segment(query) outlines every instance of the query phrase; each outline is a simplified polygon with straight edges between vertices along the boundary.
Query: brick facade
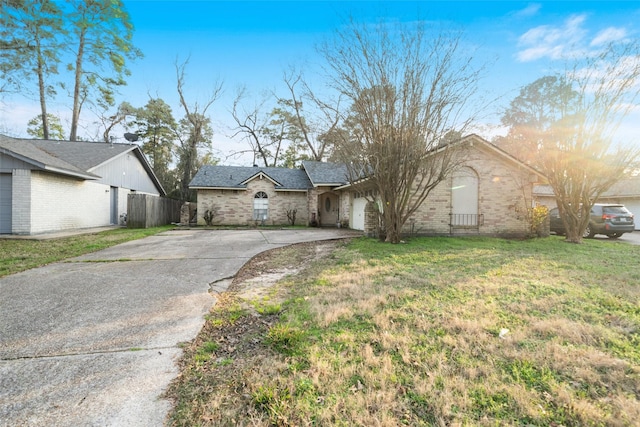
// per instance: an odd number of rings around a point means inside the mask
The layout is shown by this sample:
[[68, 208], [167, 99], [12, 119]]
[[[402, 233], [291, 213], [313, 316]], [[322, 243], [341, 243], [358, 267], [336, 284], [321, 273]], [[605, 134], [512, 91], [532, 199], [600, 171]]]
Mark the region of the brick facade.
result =
[[[477, 227], [451, 227], [452, 199], [452, 177], [448, 178], [435, 187], [422, 205], [404, 226], [403, 234], [432, 235], [482, 235], [514, 237], [527, 235], [528, 227], [525, 215], [526, 209], [531, 206], [532, 194], [532, 184], [536, 179], [529, 169], [515, 167], [514, 163], [496, 154], [482, 144], [468, 145], [461, 154], [464, 158], [464, 166], [474, 171], [478, 178], [478, 204], [477, 211], [481, 219]], [[365, 230], [375, 230], [375, 225], [365, 224]], [[368, 215], [367, 220], [374, 220], [374, 215]]]
[[[434, 188], [426, 200], [404, 226], [402, 233], [412, 235], [463, 235], [522, 236], [527, 234], [529, 229], [526, 216], [527, 209], [532, 206], [532, 184], [541, 178], [530, 168], [478, 137], [472, 136], [463, 141], [458, 154], [466, 174], [459, 178], [449, 177]], [[213, 225], [238, 225], [257, 224], [253, 219], [253, 205], [255, 193], [262, 191], [268, 195], [269, 205], [269, 217], [265, 224], [272, 225], [287, 224], [286, 208], [297, 208], [297, 224], [332, 226], [354, 224], [353, 217], [364, 218], [364, 227], [358, 223], [367, 234], [376, 233], [378, 219], [374, 204], [357, 203], [357, 212], [353, 211], [355, 194], [348, 186], [330, 179], [314, 180], [310, 178], [309, 187], [304, 191], [277, 191], [274, 182], [262, 173], [246, 183], [247, 188], [229, 189], [209, 189], [203, 186], [198, 187], [198, 225], [205, 225], [203, 216], [206, 210], [213, 207], [217, 213]], [[459, 209], [472, 211], [473, 224], [457, 224], [452, 219], [452, 214], [469, 214]], [[458, 179], [455, 184], [456, 189], [463, 188], [460, 192], [453, 193], [454, 179]], [[475, 187], [476, 191], [470, 197], [467, 190]], [[314, 170], [322, 169], [315, 165]], [[464, 205], [468, 202], [475, 206]], [[217, 170], [210, 170], [215, 175]]]
[[247, 189], [231, 190], [215, 190], [199, 189], [197, 204], [197, 225], [206, 225], [203, 215], [205, 211], [213, 208], [215, 212], [213, 225], [246, 225], [257, 224], [253, 217], [253, 207], [255, 195], [262, 190], [268, 197], [268, 218], [265, 223], [269, 225], [288, 225], [287, 210], [296, 209], [296, 225], [308, 225], [308, 191], [276, 191], [274, 183], [268, 179], [259, 177], [247, 183]]
[[31, 216], [31, 170], [27, 169], [14, 169], [12, 175], [12, 232], [16, 234], [29, 234], [31, 231], [31, 225], [32, 221]]

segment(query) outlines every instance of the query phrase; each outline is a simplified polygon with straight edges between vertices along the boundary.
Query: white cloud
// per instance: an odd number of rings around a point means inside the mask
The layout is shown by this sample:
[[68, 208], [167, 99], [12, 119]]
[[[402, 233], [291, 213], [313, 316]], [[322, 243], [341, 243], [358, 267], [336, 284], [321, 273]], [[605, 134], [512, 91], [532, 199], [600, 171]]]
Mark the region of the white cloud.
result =
[[40, 113], [39, 106], [35, 103], [27, 103], [6, 101], [4, 102], [0, 102], [0, 117], [2, 117], [0, 124], [3, 133], [16, 137], [28, 137], [26, 130], [28, 121]]
[[541, 8], [541, 4], [537, 3], [530, 3], [528, 6], [523, 9], [516, 11], [510, 14], [515, 18], [525, 18], [534, 16], [538, 13]]
[[623, 28], [609, 27], [604, 30], [600, 31], [596, 36], [591, 42], [590, 44], [592, 47], [605, 45], [611, 42], [619, 41], [624, 40], [627, 35], [627, 31]]
[[519, 44], [522, 48], [517, 55], [517, 59], [522, 62], [527, 62], [547, 57], [551, 59], [559, 59], [568, 56], [573, 56], [581, 54], [584, 52], [581, 47], [587, 32], [582, 26], [586, 19], [586, 15], [582, 14], [572, 16], [566, 20], [562, 26], [558, 26], [544, 25], [533, 28], [524, 33], [519, 40]]
[[[41, 114], [40, 105], [36, 102], [13, 97], [6, 96], [4, 99], [0, 100], [0, 133], [10, 136], [20, 138], [32, 138], [27, 132], [28, 122], [35, 117]], [[62, 108], [50, 105], [48, 109], [48, 113], [59, 117], [67, 133], [71, 119], [71, 112], [66, 108]]]

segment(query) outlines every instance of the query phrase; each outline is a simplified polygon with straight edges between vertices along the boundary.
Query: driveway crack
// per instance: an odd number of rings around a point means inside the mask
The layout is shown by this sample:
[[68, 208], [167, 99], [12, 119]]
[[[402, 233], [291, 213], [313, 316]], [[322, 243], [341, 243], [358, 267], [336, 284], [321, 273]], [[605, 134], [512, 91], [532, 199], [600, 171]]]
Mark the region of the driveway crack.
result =
[[209, 293], [218, 294], [226, 291], [231, 284], [236, 275], [232, 275], [222, 278], [218, 279], [214, 281], [209, 284]]
[[133, 353], [143, 351], [158, 351], [159, 355], [162, 355], [162, 350], [172, 350], [180, 347], [176, 346], [141, 347], [135, 347], [105, 350], [100, 350], [81, 352], [73, 352], [43, 355], [23, 356], [9, 357], [0, 359], [0, 362], [7, 362], [23, 360], [42, 360], [69, 357], [106, 354], [125, 353]]

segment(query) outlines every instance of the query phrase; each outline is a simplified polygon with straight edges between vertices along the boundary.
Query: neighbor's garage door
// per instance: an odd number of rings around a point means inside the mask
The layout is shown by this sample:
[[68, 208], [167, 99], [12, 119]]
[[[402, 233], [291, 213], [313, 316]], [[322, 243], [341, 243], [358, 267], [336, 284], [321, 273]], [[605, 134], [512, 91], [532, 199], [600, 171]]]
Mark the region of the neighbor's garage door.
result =
[[10, 234], [12, 231], [12, 174], [0, 174], [0, 234]]
[[623, 203], [628, 210], [634, 214], [635, 229], [640, 231], [640, 202], [628, 200], [629, 201], [623, 201]]
[[352, 221], [351, 228], [358, 230], [364, 230], [365, 220], [365, 208], [367, 204], [367, 199], [364, 197], [358, 197], [353, 199]]

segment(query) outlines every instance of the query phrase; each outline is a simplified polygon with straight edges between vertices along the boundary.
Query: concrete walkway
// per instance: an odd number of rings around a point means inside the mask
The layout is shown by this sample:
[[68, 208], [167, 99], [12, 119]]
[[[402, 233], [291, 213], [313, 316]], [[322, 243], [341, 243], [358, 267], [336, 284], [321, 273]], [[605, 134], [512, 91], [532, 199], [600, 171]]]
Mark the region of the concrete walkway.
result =
[[181, 354], [179, 343], [195, 338], [204, 323], [204, 316], [215, 303], [215, 293], [226, 290], [232, 278], [249, 259], [262, 251], [295, 243], [348, 237], [355, 234], [344, 230], [328, 229], [215, 231], [186, 229], [172, 231], [120, 245], [88, 255], [20, 273], [0, 279], [0, 426], [162, 426], [171, 404], [159, 397], [179, 371], [175, 363]]

